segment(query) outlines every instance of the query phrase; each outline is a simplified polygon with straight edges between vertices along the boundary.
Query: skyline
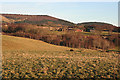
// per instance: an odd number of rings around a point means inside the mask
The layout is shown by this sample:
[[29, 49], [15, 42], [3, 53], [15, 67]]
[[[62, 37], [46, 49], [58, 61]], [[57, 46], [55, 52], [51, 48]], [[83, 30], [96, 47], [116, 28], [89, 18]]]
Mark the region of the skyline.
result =
[[116, 2], [28, 2], [30, 3], [24, 2], [3, 2], [2, 5], [2, 12], [0, 13], [15, 14], [19, 14], [36, 15], [47, 15], [58, 18], [66, 20], [74, 23], [91, 22], [102, 22], [112, 24], [116, 26], [118, 25], [118, 3]]

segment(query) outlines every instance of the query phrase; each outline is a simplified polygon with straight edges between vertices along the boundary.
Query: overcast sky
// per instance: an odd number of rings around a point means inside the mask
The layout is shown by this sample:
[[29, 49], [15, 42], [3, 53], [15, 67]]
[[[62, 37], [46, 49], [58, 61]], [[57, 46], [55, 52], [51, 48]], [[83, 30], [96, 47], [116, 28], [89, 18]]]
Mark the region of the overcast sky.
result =
[[50, 2], [3, 2], [2, 4], [2, 8], [1, 13], [5, 13], [18, 14], [23, 14], [40, 15], [47, 15], [55, 17], [66, 20], [76, 23], [87, 22], [105, 22], [110, 23], [114, 25], [118, 25], [118, 2], [112, 2], [113, 1], [111, 0], [111, 2], [55, 2], [56, 1]]

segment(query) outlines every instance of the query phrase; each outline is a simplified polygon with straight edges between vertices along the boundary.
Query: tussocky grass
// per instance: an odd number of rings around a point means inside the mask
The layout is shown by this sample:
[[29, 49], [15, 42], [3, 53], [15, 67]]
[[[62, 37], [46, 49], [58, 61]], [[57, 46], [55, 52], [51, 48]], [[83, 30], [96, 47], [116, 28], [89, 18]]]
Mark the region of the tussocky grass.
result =
[[71, 48], [66, 47], [53, 45], [46, 43], [42, 41], [34, 40], [25, 38], [3, 35], [2, 38], [2, 42], [3, 42], [2, 46], [3, 50], [2, 55], [2, 77], [7, 79], [8, 78], [51, 78], [119, 78], [119, 68], [120, 66], [118, 60], [119, 56], [120, 55], [112, 52], [106, 53], [108, 52], [101, 52], [97, 50], [85, 49], [84, 48], [78, 49], [72, 48], [75, 51], [70, 51]]

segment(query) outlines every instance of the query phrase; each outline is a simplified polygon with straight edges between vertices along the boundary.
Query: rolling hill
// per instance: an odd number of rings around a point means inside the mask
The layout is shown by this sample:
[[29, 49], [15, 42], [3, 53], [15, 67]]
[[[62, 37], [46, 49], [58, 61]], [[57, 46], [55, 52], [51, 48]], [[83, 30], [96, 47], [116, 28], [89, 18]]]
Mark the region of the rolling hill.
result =
[[5, 17], [1, 15], [0, 16], [2, 18], [2, 22], [10, 23], [13, 22], [9, 19], [8, 19]]
[[10, 36], [4, 35], [2, 35], [2, 47], [3, 51], [6, 50], [4, 51], [9, 50], [33, 50], [48, 51], [52, 51], [50, 50], [55, 51], [60, 51], [63, 50], [61, 51], [68, 50], [71, 48], [60, 46], [58, 46], [46, 43], [42, 41], [38, 40], [31, 39], [19, 37]]
[[90, 28], [88, 29], [93, 28], [96, 30], [102, 30], [100, 31], [105, 30], [110, 30], [116, 32], [120, 32], [120, 27], [118, 27], [114, 25], [108, 23], [100, 22], [86, 22], [82, 23], [78, 23], [77, 26], [84, 26], [86, 28]]
[[10, 19], [15, 20], [14, 23], [28, 23], [38, 25], [43, 25], [47, 26], [45, 25], [50, 26], [54, 26], [52, 27], [57, 26], [69, 26], [67, 25], [72, 26], [74, 25], [74, 23], [60, 19], [46, 15], [28, 15], [14, 14], [2, 14], [2, 16], [8, 18], [6, 19]]
[[[71, 22], [56, 18], [46, 15], [30, 15], [10, 14], [2, 14], [2, 20], [4, 24], [3, 23], [2, 32], [7, 35], [2, 35], [2, 72], [0, 69], [0, 76], [2, 75], [3, 79], [14, 78], [20, 79], [21, 78], [33, 79], [34, 78], [112, 78], [117, 79], [115, 78], [120, 78], [119, 73], [119, 69], [120, 65], [118, 60], [119, 56], [115, 51], [109, 51], [105, 52], [105, 50], [101, 50], [112, 46], [111, 44], [109, 47], [109, 43], [108, 40], [114, 41], [116, 45], [116, 42], [120, 40], [116, 37], [118, 34], [117, 32], [113, 32], [117, 34], [115, 35], [111, 34], [111, 37], [107, 36], [111, 39], [103, 39], [103, 37], [95, 35], [95, 34], [90, 35], [90, 33], [94, 33], [96, 32], [71, 32], [75, 29], [89, 29], [93, 28], [97, 30], [111, 30], [118, 31], [118, 26], [116, 29], [116, 26], [110, 24], [98, 22], [91, 22], [75, 24]], [[66, 30], [64, 31], [60, 31], [45, 29], [43, 29], [48, 27], [57, 27], [61, 28], [70, 29], [68, 35]], [[79, 47], [75, 47], [79, 44], [80, 43]], [[87, 33], [87, 35], [82, 35], [85, 33]], [[22, 36], [20, 37], [14, 37], [16, 36]], [[90, 48], [94, 46], [94, 51], [93, 48]], [[9, 35], [14, 35], [12, 36], [7, 36]], [[65, 46], [70, 46], [68, 47], [63, 47]], [[57, 45], [61, 45], [62, 46], [57, 46]], [[51, 43], [53, 44], [48, 44]], [[99, 43], [101, 44], [96, 44]]]
[[1, 21], [4, 23], [22, 23], [22, 24], [26, 23], [39, 26], [40, 28], [40, 26], [55, 27], [69, 27], [80, 28], [81, 26], [84, 27], [83, 29], [87, 27], [88, 28], [94, 27], [95, 30], [104, 30], [108, 29], [106, 30], [111, 30], [115, 32], [120, 32], [120, 27], [115, 27], [117, 26], [108, 23], [100, 22], [87, 22], [75, 24], [75, 23], [68, 21], [57, 18], [47, 15], [29, 15], [15, 14], [1, 14], [3, 20]]
[[109, 53], [97, 51], [97, 50], [86, 49], [80, 48], [82, 49], [77, 49], [73, 48], [74, 51], [70, 51], [71, 48], [60, 46], [53, 45], [46, 43], [42, 41], [25, 38], [17, 37], [12, 36], [2, 35], [2, 77], [3, 79], [14, 78], [20, 79], [21, 78], [33, 79], [34, 78], [113, 78], [115, 79], [120, 77], [118, 67], [119, 67], [118, 60], [118, 54], [113, 53], [109, 52]]
[[76, 24], [78, 25], [112, 25], [112, 24], [101, 22], [85, 22], [81, 23]]
[[[119, 42], [119, 38], [116, 38], [118, 34], [118, 29], [117, 27], [112, 25], [112, 24], [98, 22], [94, 22], [80, 23], [76, 25], [73, 22], [74, 26], [70, 26], [72, 25], [72, 23], [67, 21], [56, 18], [46, 15], [29, 15], [11, 14], [2, 14], [3, 19], [4, 23], [5, 21], [7, 22], [1, 25], [3, 26], [2, 29], [3, 33], [7, 35], [12, 35], [14, 36], [25, 37], [40, 40], [53, 44], [57, 45], [66, 46], [77, 48], [81, 48], [79, 47], [85, 48], [94, 49], [96, 48], [105, 50], [109, 50], [109, 49], [114, 47], [115, 46], [119, 46], [117, 43], [118, 40]], [[96, 35], [100, 35], [100, 43], [99, 48], [96, 42], [95, 44], [95, 40]], [[74, 34], [78, 37], [74, 38], [70, 37], [70, 36], [74, 36]], [[103, 45], [104, 41], [108, 42], [106, 45]], [[77, 39], [80, 38], [79, 34], [85, 38]], [[76, 40], [76, 42], [73, 42], [73, 40]], [[114, 33], [116, 36], [116, 37], [113, 35]], [[86, 36], [90, 36], [88, 37], [86, 39]], [[108, 46], [108, 45], [112, 45], [113, 46]], [[87, 41], [88, 43], [84, 42]], [[68, 24], [69, 22], [70, 24], [70, 25]], [[94, 35], [94, 40], [93, 38]], [[68, 38], [69, 36], [70, 38]], [[83, 43], [82, 41], [83, 39]], [[105, 40], [103, 41], [101, 40]], [[71, 34], [68, 34], [69, 33]], [[101, 46], [102, 45], [104, 46]]]

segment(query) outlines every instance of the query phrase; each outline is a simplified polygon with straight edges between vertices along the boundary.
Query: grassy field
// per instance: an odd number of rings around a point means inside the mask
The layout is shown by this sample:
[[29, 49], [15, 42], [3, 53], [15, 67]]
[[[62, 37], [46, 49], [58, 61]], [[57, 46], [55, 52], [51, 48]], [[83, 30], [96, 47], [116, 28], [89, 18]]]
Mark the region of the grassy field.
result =
[[83, 48], [79, 49], [72, 48], [75, 51], [70, 51], [71, 48], [66, 47], [53, 45], [46, 43], [42, 41], [34, 40], [25, 38], [3, 35], [2, 38], [2, 50], [3, 48], [2, 55], [2, 77], [5, 78], [120, 78], [119, 73], [119, 68], [120, 66], [118, 62], [119, 54], [114, 53], [110, 52], [112, 53], [101, 52], [96, 50], [84, 49]]

